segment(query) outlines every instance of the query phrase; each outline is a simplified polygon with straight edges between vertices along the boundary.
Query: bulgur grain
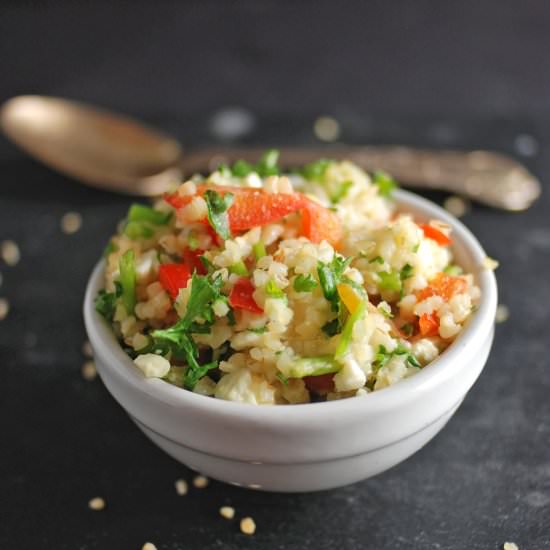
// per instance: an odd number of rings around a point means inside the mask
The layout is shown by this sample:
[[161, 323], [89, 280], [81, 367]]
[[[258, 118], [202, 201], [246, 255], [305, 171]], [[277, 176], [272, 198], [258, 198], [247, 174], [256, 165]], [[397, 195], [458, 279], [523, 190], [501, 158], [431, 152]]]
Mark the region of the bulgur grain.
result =
[[10, 308], [10, 306], [8, 300], [4, 298], [0, 298], [0, 320], [2, 320], [6, 318], [9, 312]]
[[513, 542], [505, 542], [503, 546], [503, 550], [519, 550], [519, 547]]
[[179, 479], [175, 481], [175, 488], [178, 495], [183, 496], [187, 494], [188, 492], [188, 484], [186, 480], [182, 479]]
[[201, 489], [207, 487], [209, 483], [209, 479], [206, 477], [202, 475], [197, 475], [199, 476], [194, 477], [193, 482], [194, 487]]
[[142, 547], [142, 550], [157, 550], [157, 546], [150, 542], [146, 542]]
[[240, 520], [240, 528], [241, 532], [247, 535], [252, 535], [254, 534], [256, 530], [256, 526], [255, 522], [252, 517], [246, 517]]
[[72, 234], [77, 232], [81, 228], [82, 222], [82, 218], [80, 214], [76, 212], [68, 212], [62, 216], [60, 223], [62, 231], [66, 234]]
[[233, 507], [229, 506], [222, 506], [219, 510], [220, 515], [224, 518], [227, 519], [233, 519], [235, 515], [235, 510]]
[[505, 322], [509, 317], [509, 309], [506, 305], [502, 304], [499, 304], [496, 310], [495, 321], [497, 324]]
[[84, 356], [89, 358], [93, 357], [93, 350], [89, 341], [87, 340], [83, 342], [82, 348], [82, 352]]
[[466, 200], [458, 196], [452, 195], [445, 200], [443, 204], [445, 209], [456, 217], [462, 217], [467, 213], [470, 208], [470, 203]]
[[483, 261], [483, 267], [488, 270], [493, 271], [497, 269], [499, 265], [498, 261], [488, 256], [486, 256]]
[[91, 510], [98, 511], [102, 510], [105, 508], [106, 504], [103, 498], [99, 497], [96, 497], [91, 499], [88, 503], [88, 505]]
[[10, 266], [15, 266], [20, 260], [20, 251], [18, 245], [12, 240], [6, 240], [1, 243], [0, 248], [0, 253], [5, 263]]
[[321, 116], [315, 120], [314, 124], [313, 131], [315, 135], [319, 140], [327, 142], [332, 142], [337, 140], [340, 135], [340, 125], [337, 120], [332, 117], [326, 116]]
[[85, 363], [82, 365], [81, 372], [82, 376], [85, 380], [90, 381], [94, 380], [97, 376], [97, 372], [95, 362], [91, 360], [83, 362]]

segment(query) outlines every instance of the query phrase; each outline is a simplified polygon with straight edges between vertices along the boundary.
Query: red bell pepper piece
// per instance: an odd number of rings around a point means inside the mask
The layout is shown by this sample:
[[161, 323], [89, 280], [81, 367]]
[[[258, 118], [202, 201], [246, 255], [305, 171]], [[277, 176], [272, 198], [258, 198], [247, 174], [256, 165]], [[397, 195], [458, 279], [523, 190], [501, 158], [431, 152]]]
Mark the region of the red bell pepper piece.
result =
[[440, 272], [430, 281], [428, 286], [416, 293], [417, 301], [420, 302], [432, 296], [439, 296], [448, 302], [455, 294], [463, 293], [467, 287], [466, 281], [461, 277], [451, 276], [444, 273]]
[[425, 237], [435, 241], [437, 243], [442, 246], [448, 246], [452, 244], [452, 240], [446, 235], [442, 232], [434, 227], [428, 224], [422, 224], [418, 226], [423, 230]]
[[229, 296], [229, 302], [232, 307], [236, 309], [240, 309], [260, 314], [264, 312], [256, 303], [253, 297], [253, 293], [255, 289], [250, 279], [246, 278], [240, 278], [235, 283]]
[[422, 314], [419, 319], [419, 330], [422, 337], [434, 336], [438, 334], [439, 326], [439, 319], [436, 313], [432, 313], [428, 314]]
[[342, 227], [339, 219], [335, 213], [323, 206], [315, 202], [308, 200], [302, 212], [302, 225], [301, 230], [303, 235], [311, 241], [315, 243], [319, 243], [323, 240], [328, 241], [332, 246], [337, 247], [341, 241], [343, 234]]
[[205, 251], [200, 249], [193, 250], [189, 248], [184, 248], [182, 255], [185, 265], [190, 269], [191, 273], [195, 272], [200, 275], [204, 275], [208, 272], [204, 265], [200, 260], [200, 256], [204, 254]]
[[191, 278], [191, 273], [189, 268], [185, 264], [173, 263], [168, 264], [161, 264], [159, 268], [159, 281], [163, 287], [170, 295], [174, 299], [176, 298], [180, 289], [186, 287], [189, 279]]
[[323, 395], [329, 392], [334, 390], [334, 373], [329, 373], [316, 376], [309, 376], [303, 378], [305, 384], [308, 389], [309, 390], [317, 394]]

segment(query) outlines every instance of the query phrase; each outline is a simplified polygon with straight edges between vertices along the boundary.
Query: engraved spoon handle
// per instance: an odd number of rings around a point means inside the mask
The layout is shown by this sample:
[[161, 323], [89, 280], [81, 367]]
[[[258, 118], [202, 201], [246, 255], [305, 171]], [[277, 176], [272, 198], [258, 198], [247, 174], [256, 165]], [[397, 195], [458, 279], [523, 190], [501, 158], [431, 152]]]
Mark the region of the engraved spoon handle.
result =
[[[503, 154], [484, 151], [468, 151], [419, 149], [403, 146], [336, 146], [332, 148], [281, 148], [281, 165], [285, 167], [298, 166], [325, 157], [351, 160], [367, 170], [384, 170], [391, 174], [406, 187], [439, 190], [461, 195], [490, 206], [511, 211], [525, 210], [537, 199], [541, 191], [540, 182], [522, 164]], [[186, 175], [212, 168], [221, 162], [233, 162], [238, 159], [256, 162], [262, 149], [250, 149], [213, 148], [187, 152], [183, 154], [182, 165]]]

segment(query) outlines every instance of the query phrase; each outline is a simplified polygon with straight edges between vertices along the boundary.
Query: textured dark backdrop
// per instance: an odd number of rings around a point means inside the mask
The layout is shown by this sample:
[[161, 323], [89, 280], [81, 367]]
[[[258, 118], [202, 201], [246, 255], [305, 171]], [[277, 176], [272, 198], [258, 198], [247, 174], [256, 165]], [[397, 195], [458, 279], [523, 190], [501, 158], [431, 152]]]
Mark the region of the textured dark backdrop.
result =
[[[357, 485], [325, 493], [288, 496], [249, 492], [217, 483], [181, 498], [174, 493], [173, 480], [193, 475], [145, 440], [99, 383], [81, 379], [83, 330], [80, 309], [86, 277], [129, 200], [80, 187], [29, 160], [4, 140], [0, 141], [0, 239], [13, 238], [21, 246], [22, 262], [11, 268], [0, 262], [0, 296], [10, 299], [11, 312], [0, 324], [0, 427], [4, 438], [0, 455], [0, 548], [137, 549], [148, 539], [162, 550], [232, 548], [285, 549], [499, 549], [505, 540], [515, 540], [522, 550], [550, 548], [550, 365], [547, 359], [550, 291], [550, 233], [547, 192], [528, 213], [512, 215], [475, 207], [464, 220], [502, 265], [498, 272], [501, 301], [510, 307], [510, 320], [498, 326], [494, 350], [482, 376], [446, 429], [414, 457], [387, 473]], [[550, 5], [547, 1], [343, 2], [3, 2], [0, 6], [0, 100], [19, 93], [55, 94], [91, 101], [133, 114], [166, 128], [190, 145], [234, 139], [247, 143], [313, 143], [312, 122], [319, 114], [331, 114], [341, 122], [343, 142], [395, 142], [492, 148], [518, 156], [545, 181], [549, 177]], [[237, 525], [218, 518], [217, 508], [225, 502], [256, 518], [259, 530], [252, 540], [239, 533]], [[83, 214], [82, 230], [70, 236], [61, 233], [58, 219], [70, 209]], [[108, 501], [104, 512], [88, 511], [87, 500], [98, 494]]]

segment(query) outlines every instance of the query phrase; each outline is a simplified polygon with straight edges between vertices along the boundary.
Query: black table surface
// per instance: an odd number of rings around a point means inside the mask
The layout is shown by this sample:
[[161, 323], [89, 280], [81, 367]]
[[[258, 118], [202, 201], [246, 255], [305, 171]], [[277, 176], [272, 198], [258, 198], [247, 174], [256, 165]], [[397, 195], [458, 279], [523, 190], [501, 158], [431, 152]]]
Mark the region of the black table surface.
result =
[[[275, 2], [246, 2], [238, 20], [222, 2], [187, 3], [185, 8], [166, 2], [163, 18], [146, 2], [136, 2], [121, 38], [119, 26], [127, 14], [122, 4], [76, 2], [39, 8], [34, 3], [9, 3], [0, 19], [0, 99], [19, 93], [38, 92], [71, 96], [126, 110], [174, 133], [188, 146], [219, 142], [226, 120], [241, 121], [228, 132], [242, 144], [314, 144], [311, 128], [315, 116], [329, 112], [341, 122], [343, 143], [405, 143], [435, 147], [488, 148], [515, 155], [542, 179], [545, 192], [527, 213], [510, 214], [475, 205], [462, 221], [476, 234], [489, 254], [498, 259], [499, 301], [510, 309], [510, 319], [497, 326], [493, 350], [483, 373], [445, 429], [413, 457], [381, 475], [349, 487], [319, 493], [291, 495], [254, 492], [215, 482], [180, 498], [174, 490], [174, 480], [195, 475], [156, 448], [136, 428], [100, 382], [82, 379], [84, 330], [81, 311], [85, 283], [106, 242], [131, 200], [80, 186], [25, 157], [5, 141], [0, 141], [0, 240], [13, 239], [21, 249], [21, 261], [13, 268], [0, 261], [0, 297], [9, 299], [10, 313], [0, 324], [0, 424], [3, 440], [0, 455], [0, 549], [139, 549], [149, 540], [161, 550], [206, 549], [390, 549], [494, 550], [513, 540], [524, 550], [550, 549], [550, 365], [548, 359], [550, 315], [550, 192], [550, 123], [546, 115], [550, 73], [544, 67], [550, 13], [541, 2], [445, 2], [421, 2], [383, 8], [381, 2], [357, 12], [349, 6], [342, 13], [323, 2], [277, 8]], [[222, 520], [217, 511], [224, 503], [236, 507], [238, 517], [253, 515], [258, 526], [254, 538], [240, 534], [237, 521]], [[72, 236], [61, 232], [60, 219], [69, 210], [82, 214], [83, 227]], [[354, 57], [355, 72], [341, 61], [352, 55], [372, 19], [361, 59]], [[108, 505], [102, 512], [90, 511], [88, 499], [101, 495]], [[180, 57], [162, 57], [174, 42], [182, 56], [182, 71], [174, 76]], [[218, 33], [235, 22], [235, 31], [221, 40]], [[210, 29], [201, 50], [197, 45], [205, 28]], [[314, 5], [320, 19], [307, 19]], [[445, 195], [432, 193], [429, 197], [441, 203]], [[296, 84], [280, 85], [284, 75]], [[216, 66], [207, 74], [202, 63]], [[242, 105], [246, 111], [225, 108]]]

